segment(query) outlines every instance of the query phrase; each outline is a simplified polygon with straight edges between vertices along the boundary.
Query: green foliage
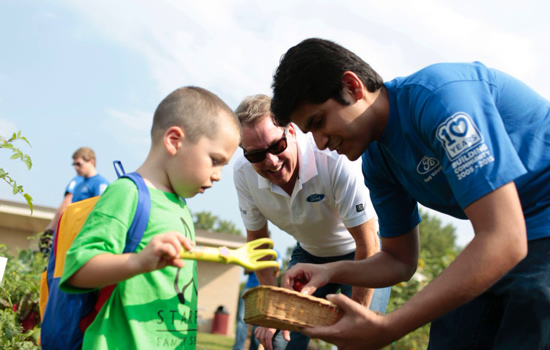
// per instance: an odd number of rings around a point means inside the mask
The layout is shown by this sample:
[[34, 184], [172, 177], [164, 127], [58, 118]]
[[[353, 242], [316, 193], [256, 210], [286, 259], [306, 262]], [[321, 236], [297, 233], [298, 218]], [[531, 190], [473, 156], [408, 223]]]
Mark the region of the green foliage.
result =
[[229, 234], [234, 235], [242, 236], [241, 231], [237, 229], [235, 224], [230, 221], [220, 219], [219, 217], [211, 213], [206, 211], [202, 211], [194, 214], [193, 216], [195, 229], [199, 229], [207, 231], [217, 232]]
[[25, 333], [22, 332], [22, 327], [19, 322], [19, 318], [17, 313], [10, 310], [5, 309], [0, 311], [0, 348], [7, 350], [27, 350], [42, 349], [35, 342], [34, 338], [39, 335], [39, 328]]
[[420, 234], [420, 252], [424, 251], [429, 252], [432, 257], [439, 257], [444, 255], [448, 252], [456, 253], [457, 249], [456, 242], [457, 237], [455, 233], [455, 227], [449, 224], [443, 227], [440, 219], [422, 210], [420, 211], [423, 221], [419, 224]]
[[0, 244], [0, 256], [7, 257], [8, 261], [0, 290], [0, 349], [41, 349], [36, 344], [40, 333], [39, 320], [38, 321], [39, 307], [40, 276], [48, 261], [43, 254], [28, 249], [19, 251], [16, 256], [12, 256], [5, 245]]
[[[30, 170], [32, 166], [32, 162], [30, 157], [14, 146], [14, 142], [18, 140], [22, 140], [26, 142], [30, 146], [31, 146], [29, 142], [25, 137], [21, 136], [21, 131], [17, 132], [19, 133], [14, 133], [11, 138], [7, 139], [0, 135], [0, 148], [11, 150], [13, 154], [10, 159], [19, 159], [26, 165], [28, 170]], [[31, 212], [33, 211], [32, 198], [28, 193], [25, 193], [22, 186], [17, 184], [17, 182], [13, 178], [9, 176], [9, 173], [4, 170], [4, 168], [0, 167], [0, 178], [6, 182], [12, 187], [12, 191], [14, 195], [21, 193], [26, 200]]]

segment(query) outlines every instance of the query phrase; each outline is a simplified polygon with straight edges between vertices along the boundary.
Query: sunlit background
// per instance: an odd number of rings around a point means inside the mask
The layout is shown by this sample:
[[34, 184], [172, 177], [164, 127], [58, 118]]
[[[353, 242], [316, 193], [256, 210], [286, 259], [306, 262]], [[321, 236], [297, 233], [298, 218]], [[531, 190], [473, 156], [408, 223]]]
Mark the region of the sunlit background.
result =
[[[33, 198], [35, 204], [56, 207], [60, 204], [66, 184], [75, 174], [70, 156], [80, 146], [89, 146], [96, 151], [99, 172], [112, 182], [116, 176], [111, 164], [114, 159], [122, 160], [127, 171], [135, 170], [145, 159], [150, 145], [149, 130], [154, 110], [161, 99], [176, 88], [187, 85], [197, 85], [215, 92], [234, 109], [246, 95], [261, 93], [270, 95], [271, 78], [280, 57], [287, 49], [308, 37], [320, 37], [336, 41], [359, 55], [387, 80], [409, 74], [429, 64], [446, 61], [479, 61], [520, 78], [546, 97], [550, 99], [549, 75], [550, 49], [548, 44], [550, 3], [532, 0], [522, 1], [497, 0], [481, 1], [321, 1], [183, 1], [107, 0], [79, 1], [72, 0], [42, 1], [1, 0], [0, 8], [0, 134], [5, 137], [18, 130], [31, 142], [32, 148], [22, 143], [16, 144], [33, 159], [33, 167], [29, 172], [20, 161], [9, 160], [10, 152], [0, 152], [0, 164]], [[223, 170], [223, 179], [205, 194], [188, 200], [193, 212], [210, 211], [222, 219], [233, 221], [244, 234], [245, 230], [240, 218], [232, 176], [232, 162]], [[444, 223], [451, 223], [457, 227], [458, 245], [466, 245], [473, 235], [470, 223], [441, 216]], [[276, 247], [283, 252], [294, 243], [292, 238], [271, 226]], [[24, 202], [23, 196], [13, 196], [8, 184], [0, 184], [0, 198]]]

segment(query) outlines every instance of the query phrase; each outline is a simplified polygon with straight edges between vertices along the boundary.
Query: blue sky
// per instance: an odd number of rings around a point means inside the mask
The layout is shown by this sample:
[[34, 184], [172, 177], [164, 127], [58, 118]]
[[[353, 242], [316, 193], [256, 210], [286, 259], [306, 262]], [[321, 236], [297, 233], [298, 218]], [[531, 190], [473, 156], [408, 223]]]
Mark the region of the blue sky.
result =
[[[375, 68], [385, 80], [409, 74], [429, 64], [446, 61], [481, 61], [487, 65], [507, 72], [523, 80], [544, 96], [550, 98], [549, 77], [550, 47], [548, 43], [550, 5], [542, 1], [476, 0], [444, 1], [351, 1], [299, 0], [268, 2], [242, 0], [230, 1], [56, 0], [1, 0], [0, 8], [0, 135], [6, 136], [19, 129], [32, 145], [18, 144], [33, 159], [33, 168], [29, 171], [17, 161], [9, 160], [9, 152], [0, 152], [0, 163], [33, 198], [35, 204], [57, 207], [61, 201], [65, 186], [75, 173], [71, 165], [71, 155], [80, 146], [89, 146], [95, 150], [98, 158], [98, 171], [112, 182], [116, 177], [111, 164], [114, 159], [121, 159], [127, 171], [135, 170], [145, 159], [150, 145], [149, 130], [154, 110], [161, 99], [176, 88], [187, 85], [197, 85], [215, 92], [234, 109], [244, 96], [260, 93], [270, 94], [271, 78], [280, 57], [287, 49], [308, 37], [320, 37], [336, 41], [358, 54]], [[209, 210], [223, 219], [232, 221], [244, 232], [238, 209], [236, 193], [232, 185], [232, 162], [223, 170], [223, 179], [204, 194], [188, 200], [193, 212]], [[458, 228], [459, 244], [466, 244], [473, 235], [470, 223], [441, 216], [444, 223], [451, 223]], [[293, 242], [287, 235], [271, 227], [278, 250], [284, 251]], [[0, 184], [0, 199], [24, 201], [22, 196], [12, 196], [9, 186]]]

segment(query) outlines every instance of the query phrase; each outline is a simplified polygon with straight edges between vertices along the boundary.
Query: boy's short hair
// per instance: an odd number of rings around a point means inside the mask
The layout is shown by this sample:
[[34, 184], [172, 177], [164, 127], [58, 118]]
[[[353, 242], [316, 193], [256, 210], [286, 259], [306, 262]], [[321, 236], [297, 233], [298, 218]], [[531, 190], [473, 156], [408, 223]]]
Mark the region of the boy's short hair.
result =
[[151, 131], [151, 135], [153, 144], [160, 141], [167, 129], [173, 126], [178, 126], [183, 128], [186, 136], [193, 143], [197, 142], [202, 135], [210, 138], [217, 133], [220, 114], [226, 114], [234, 122], [236, 129], [240, 131], [239, 123], [234, 113], [228, 105], [224, 102], [215, 94], [205, 89], [194, 86], [188, 86], [177, 89], [164, 98], [158, 106], [154, 114], [153, 123]]
[[82, 147], [78, 149], [73, 153], [72, 158], [74, 160], [78, 158], [82, 158], [84, 161], [88, 162], [92, 160], [96, 160], [95, 152], [90, 148], [88, 147]]
[[271, 110], [277, 123], [281, 125], [287, 125], [290, 121], [290, 114], [301, 104], [305, 102], [317, 104], [323, 103], [331, 98], [344, 105], [349, 104], [342, 98], [343, 84], [342, 79], [344, 72], [351, 71], [357, 74], [369, 92], [375, 92], [383, 86], [383, 80], [366, 62], [352, 52], [331, 41], [317, 38], [310, 38], [289, 49], [282, 57], [279, 65], [274, 75], [272, 86], [273, 90], [273, 98], [271, 106]]
[[270, 108], [271, 104], [271, 97], [261, 94], [256, 95], [248, 96], [244, 98], [235, 111], [236, 114], [242, 127], [254, 126], [263, 119], [263, 117], [267, 115], [271, 116], [271, 112]]

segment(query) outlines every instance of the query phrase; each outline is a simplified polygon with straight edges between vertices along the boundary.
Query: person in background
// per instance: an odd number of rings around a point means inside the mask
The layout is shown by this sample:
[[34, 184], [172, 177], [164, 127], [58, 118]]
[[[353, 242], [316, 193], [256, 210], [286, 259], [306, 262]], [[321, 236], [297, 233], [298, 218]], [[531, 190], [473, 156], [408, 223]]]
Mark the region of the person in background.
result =
[[96, 157], [94, 151], [87, 147], [81, 147], [73, 155], [73, 165], [79, 176], [82, 176], [83, 180], [76, 185], [74, 191], [72, 199], [72, 203], [100, 195], [105, 191], [109, 183], [106, 179], [97, 172], [96, 167]]
[[282, 58], [274, 76], [272, 111], [278, 124], [296, 123], [302, 131], [312, 133], [318, 148], [335, 150], [353, 160], [362, 157], [364, 178], [379, 217], [382, 251], [363, 261], [316, 265], [297, 265], [283, 276], [282, 285], [291, 285], [293, 279], [307, 276], [306, 293], [332, 281], [367, 287], [382, 287], [409, 280], [417, 270], [419, 253], [418, 203], [457, 218], [470, 220], [475, 234], [473, 240], [441, 274], [399, 308], [387, 315], [377, 315], [341, 295], [329, 297], [346, 312], [344, 317], [333, 326], [305, 329], [304, 333], [336, 344], [341, 349], [379, 349], [431, 321], [429, 349], [550, 349], [550, 102], [514, 77], [479, 63], [440, 63], [429, 66], [413, 74], [386, 82], [364, 61], [352, 52], [331, 41], [312, 37], [292, 47]]
[[[269, 236], [268, 221], [294, 237], [298, 243], [292, 252], [289, 267], [301, 262], [320, 264], [336, 261], [361, 260], [372, 256], [379, 251], [376, 216], [360, 172], [360, 162], [352, 162], [334, 152], [320, 150], [315, 146], [311, 135], [305, 135], [292, 124], [285, 127], [275, 126], [270, 111], [271, 98], [264, 95], [256, 95], [245, 98], [236, 110], [243, 132], [241, 146], [244, 152], [234, 163], [234, 179], [239, 201], [239, 206], [249, 241]], [[354, 287], [347, 284], [333, 283], [317, 290], [314, 295], [318, 297], [324, 297], [339, 290], [359, 303], [381, 313], [385, 312], [389, 300], [390, 288], [376, 290]], [[268, 349], [306, 349], [310, 338], [298, 332], [279, 331], [259, 326], [255, 332], [257, 338]], [[256, 271], [260, 283], [264, 285], [278, 285], [270, 269]]]
[[[69, 204], [98, 195], [101, 195], [109, 183], [105, 178], [98, 174], [95, 167], [96, 161], [95, 152], [91, 149], [87, 147], [81, 147], [72, 155], [73, 161], [72, 165], [78, 174], [70, 181], [65, 190], [63, 201], [57, 209], [52, 219], [48, 224], [41, 236], [39, 247], [41, 252], [48, 254], [51, 246], [51, 240], [57, 228], [58, 222], [63, 212]], [[88, 184], [82, 185], [83, 181]]]

